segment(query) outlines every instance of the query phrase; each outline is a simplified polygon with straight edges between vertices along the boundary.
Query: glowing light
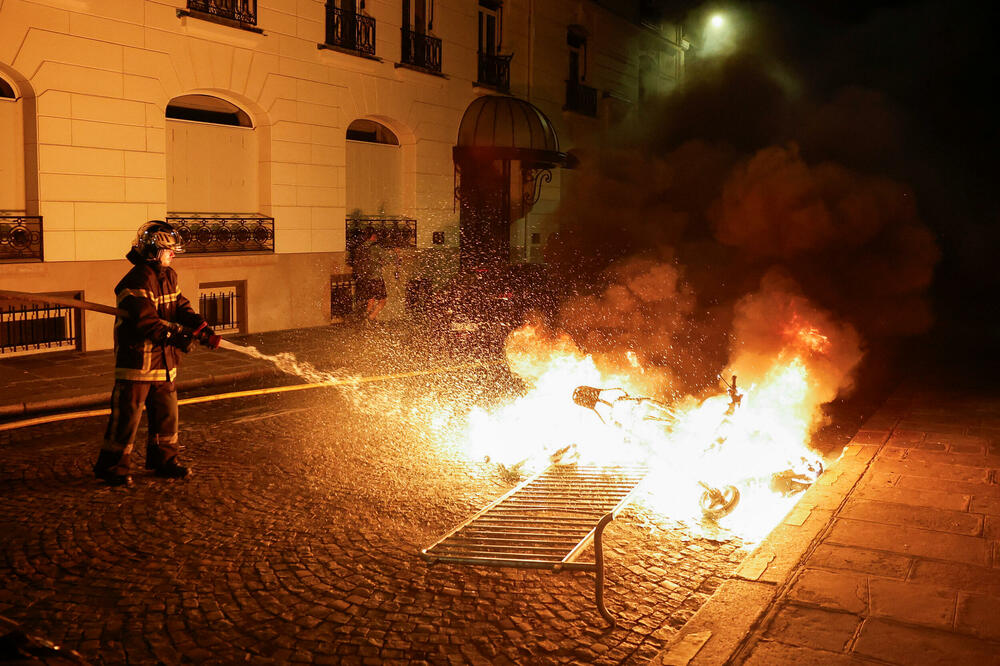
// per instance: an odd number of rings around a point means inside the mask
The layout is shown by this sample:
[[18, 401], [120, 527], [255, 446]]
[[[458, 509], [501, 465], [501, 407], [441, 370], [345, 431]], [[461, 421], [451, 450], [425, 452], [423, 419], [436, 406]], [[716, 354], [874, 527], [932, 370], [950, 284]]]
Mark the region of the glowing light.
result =
[[725, 17], [721, 14], [713, 14], [709, 20], [709, 26], [713, 28], [718, 29], [724, 26], [726, 22]]

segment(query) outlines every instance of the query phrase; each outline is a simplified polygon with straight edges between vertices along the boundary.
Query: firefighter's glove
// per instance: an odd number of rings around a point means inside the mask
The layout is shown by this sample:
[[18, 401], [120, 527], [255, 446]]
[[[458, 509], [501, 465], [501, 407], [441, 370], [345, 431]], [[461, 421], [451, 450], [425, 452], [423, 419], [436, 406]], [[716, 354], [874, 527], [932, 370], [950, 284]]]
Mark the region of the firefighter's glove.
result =
[[214, 333], [213, 329], [204, 322], [194, 331], [193, 334], [200, 344], [210, 349], [216, 349], [220, 346], [221, 340], [220, 336]]
[[173, 346], [186, 353], [190, 350], [193, 340], [193, 332], [189, 329], [182, 329], [178, 330], [168, 330], [164, 340], [165, 344]]

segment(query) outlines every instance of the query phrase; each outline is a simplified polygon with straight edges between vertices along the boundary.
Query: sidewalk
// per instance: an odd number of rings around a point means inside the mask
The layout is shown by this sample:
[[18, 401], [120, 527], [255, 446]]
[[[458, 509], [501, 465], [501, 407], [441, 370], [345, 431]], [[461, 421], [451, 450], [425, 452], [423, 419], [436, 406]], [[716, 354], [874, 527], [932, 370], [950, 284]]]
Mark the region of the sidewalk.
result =
[[804, 495], [796, 507], [685, 626], [653, 663], [658, 665], [742, 663], [753, 664], [809, 663], [814, 664], [1000, 664], [1000, 401], [1000, 397], [965, 390], [945, 391], [918, 384], [898, 391], [862, 427], [843, 456]]

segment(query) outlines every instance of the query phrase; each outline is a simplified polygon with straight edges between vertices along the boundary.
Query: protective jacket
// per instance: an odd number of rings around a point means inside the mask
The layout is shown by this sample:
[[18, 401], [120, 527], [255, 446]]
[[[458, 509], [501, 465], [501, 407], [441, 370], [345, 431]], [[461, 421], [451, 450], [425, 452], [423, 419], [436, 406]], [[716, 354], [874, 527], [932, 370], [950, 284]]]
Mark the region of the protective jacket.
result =
[[128, 313], [128, 317], [118, 316], [115, 325], [116, 379], [158, 382], [175, 380], [181, 350], [176, 345], [185, 329], [196, 329], [204, 323], [203, 317], [192, 308], [190, 302], [181, 294], [177, 284], [177, 275], [175, 269], [147, 262], [134, 248], [125, 256], [134, 266], [115, 287], [118, 307]]

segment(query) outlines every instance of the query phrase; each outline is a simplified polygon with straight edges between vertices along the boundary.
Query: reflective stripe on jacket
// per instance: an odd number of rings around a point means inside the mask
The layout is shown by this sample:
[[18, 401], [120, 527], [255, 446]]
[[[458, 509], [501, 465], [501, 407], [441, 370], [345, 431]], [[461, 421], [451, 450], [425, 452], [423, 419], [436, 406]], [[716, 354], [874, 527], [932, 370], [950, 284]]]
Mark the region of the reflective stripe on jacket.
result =
[[133, 248], [126, 258], [135, 265], [116, 286], [117, 306], [128, 313], [127, 317], [117, 316], [115, 324], [115, 378], [136, 381], [171, 381], [175, 379], [181, 350], [164, 342], [168, 336], [184, 327], [195, 329], [205, 321], [191, 306], [190, 302], [180, 293], [175, 269], [148, 263]]

